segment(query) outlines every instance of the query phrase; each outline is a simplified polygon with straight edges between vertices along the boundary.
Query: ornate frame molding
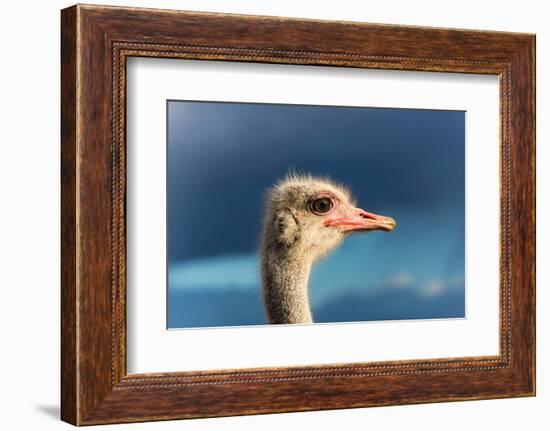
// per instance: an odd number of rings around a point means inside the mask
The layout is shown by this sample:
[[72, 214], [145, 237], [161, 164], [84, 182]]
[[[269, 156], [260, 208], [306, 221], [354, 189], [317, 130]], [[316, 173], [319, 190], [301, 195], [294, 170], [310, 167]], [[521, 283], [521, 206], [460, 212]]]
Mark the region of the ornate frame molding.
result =
[[[534, 35], [287, 19], [79, 5], [62, 11], [62, 419], [76, 425], [336, 408], [534, 395], [535, 364], [534, 289], [535, 254], [534, 121]], [[136, 56], [213, 60], [492, 74], [500, 76], [501, 134], [501, 210], [500, 355], [493, 357], [474, 357], [239, 370], [147, 374], [126, 374], [125, 158], [126, 148], [125, 130], [126, 58]], [[522, 221], [511, 214], [530, 214]], [[305, 400], [298, 395], [307, 390], [310, 395]]]

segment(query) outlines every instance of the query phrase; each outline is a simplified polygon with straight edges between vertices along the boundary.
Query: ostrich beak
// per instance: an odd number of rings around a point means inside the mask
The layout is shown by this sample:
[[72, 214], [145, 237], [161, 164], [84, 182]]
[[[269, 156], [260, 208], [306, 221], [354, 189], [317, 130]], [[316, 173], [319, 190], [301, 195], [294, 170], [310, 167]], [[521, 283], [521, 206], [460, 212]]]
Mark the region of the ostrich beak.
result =
[[350, 211], [345, 213], [340, 213], [328, 218], [324, 222], [325, 226], [339, 227], [343, 232], [363, 231], [378, 230], [391, 231], [396, 227], [396, 223], [393, 218], [371, 213], [359, 208], [354, 208]]

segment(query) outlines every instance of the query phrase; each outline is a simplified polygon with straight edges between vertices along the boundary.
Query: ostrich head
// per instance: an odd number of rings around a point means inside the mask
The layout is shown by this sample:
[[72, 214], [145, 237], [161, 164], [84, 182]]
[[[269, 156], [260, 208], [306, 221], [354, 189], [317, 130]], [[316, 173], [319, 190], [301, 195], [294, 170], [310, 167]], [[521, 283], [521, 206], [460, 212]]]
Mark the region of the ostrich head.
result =
[[319, 258], [325, 255], [337, 246], [351, 233], [378, 230], [390, 231], [397, 225], [392, 218], [374, 214], [357, 207], [355, 202], [347, 188], [328, 179], [310, 176], [290, 174], [273, 187], [268, 194], [262, 240], [262, 278], [265, 301], [269, 319], [274, 323], [308, 323], [312, 321], [307, 295], [307, 285], [311, 265]]
[[349, 233], [377, 230], [391, 231], [396, 225], [395, 221], [391, 218], [374, 214], [357, 207], [355, 201], [347, 188], [328, 179], [309, 176], [290, 175], [272, 188], [268, 198], [266, 216], [264, 222], [264, 240], [274, 244], [278, 244], [294, 254], [298, 254], [307, 260], [314, 260], [326, 254], [338, 245]]

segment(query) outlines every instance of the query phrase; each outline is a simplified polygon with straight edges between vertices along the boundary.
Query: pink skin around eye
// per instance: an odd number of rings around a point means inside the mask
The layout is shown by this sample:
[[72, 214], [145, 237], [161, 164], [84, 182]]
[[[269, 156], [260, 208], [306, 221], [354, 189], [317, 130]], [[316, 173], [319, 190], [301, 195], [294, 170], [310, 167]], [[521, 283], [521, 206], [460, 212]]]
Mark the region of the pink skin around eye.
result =
[[[309, 206], [310, 211], [319, 216], [326, 216], [334, 211], [339, 205], [339, 201], [331, 194], [327, 192], [323, 192], [318, 194], [310, 201]], [[322, 212], [324, 211], [316, 211], [315, 206], [316, 202], [323, 199], [327, 199], [331, 202], [331, 207], [328, 211]]]

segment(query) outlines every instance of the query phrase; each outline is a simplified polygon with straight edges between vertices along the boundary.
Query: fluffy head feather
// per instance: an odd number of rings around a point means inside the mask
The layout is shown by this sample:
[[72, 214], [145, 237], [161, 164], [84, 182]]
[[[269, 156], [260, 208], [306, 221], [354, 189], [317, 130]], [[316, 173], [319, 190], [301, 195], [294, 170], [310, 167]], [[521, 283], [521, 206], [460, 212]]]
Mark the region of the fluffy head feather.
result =
[[281, 179], [268, 191], [266, 209], [264, 221], [264, 247], [268, 245], [273, 246], [277, 245], [283, 248], [288, 248], [298, 258], [312, 261], [326, 254], [340, 243], [345, 237], [345, 233], [337, 229], [327, 229], [323, 224], [323, 217], [312, 213], [309, 206], [314, 198], [326, 194], [334, 197], [335, 201], [350, 207], [354, 207], [356, 203], [347, 187], [334, 181], [329, 178], [291, 172]]
[[356, 205], [356, 201], [348, 187], [341, 183], [337, 182], [326, 176], [316, 176], [304, 173], [298, 173], [294, 171], [290, 171], [281, 179], [275, 183], [268, 192], [268, 203], [273, 202], [283, 203], [294, 199], [298, 199], [299, 194], [311, 193], [322, 189], [331, 192], [343, 201], [347, 202], [351, 205]]

